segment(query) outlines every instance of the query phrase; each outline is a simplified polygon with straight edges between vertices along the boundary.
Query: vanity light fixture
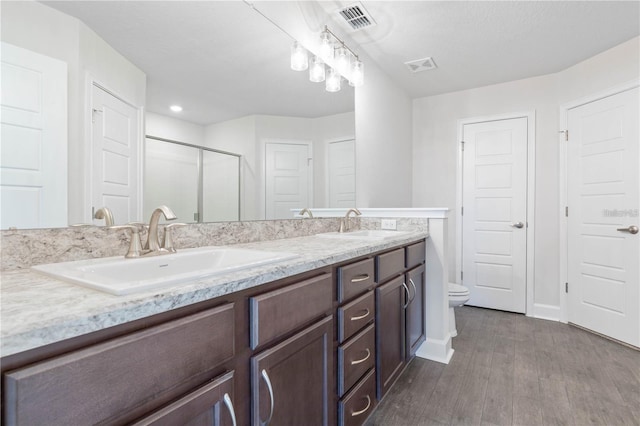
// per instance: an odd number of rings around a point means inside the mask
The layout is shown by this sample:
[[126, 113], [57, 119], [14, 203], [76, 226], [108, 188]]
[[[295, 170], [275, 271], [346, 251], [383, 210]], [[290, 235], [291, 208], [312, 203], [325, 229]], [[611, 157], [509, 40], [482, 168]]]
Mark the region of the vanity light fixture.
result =
[[[326, 26], [320, 36], [320, 56], [326, 61], [331, 58], [335, 60], [336, 73], [339, 79], [341, 74], [349, 77], [349, 85], [356, 87], [361, 87], [364, 83], [364, 65], [356, 53], [352, 50]], [[339, 91], [339, 81], [336, 90], [330, 90], [329, 87], [334, 88], [336, 87], [334, 83], [329, 84], [329, 77], [327, 77], [327, 83], [326, 90], [331, 91]], [[331, 75], [331, 71], [328, 73]]]
[[295, 41], [291, 49], [291, 69], [297, 71], [305, 71], [308, 67], [308, 55], [307, 51], [301, 44]]
[[180, 112], [184, 109], [181, 106], [177, 105], [171, 105], [170, 108], [170, 110], [177, 113], [178, 112]]
[[351, 79], [349, 80], [349, 84], [354, 87], [359, 87], [363, 85], [364, 81], [364, 65], [362, 61], [357, 59], [353, 62], [352, 66]]
[[321, 82], [325, 80], [325, 68], [324, 63], [320, 57], [314, 56], [311, 61], [309, 69], [309, 77], [310, 81], [315, 82]]
[[337, 70], [330, 68], [327, 77], [326, 76], [325, 90], [329, 92], [338, 92], [341, 88], [341, 77]]

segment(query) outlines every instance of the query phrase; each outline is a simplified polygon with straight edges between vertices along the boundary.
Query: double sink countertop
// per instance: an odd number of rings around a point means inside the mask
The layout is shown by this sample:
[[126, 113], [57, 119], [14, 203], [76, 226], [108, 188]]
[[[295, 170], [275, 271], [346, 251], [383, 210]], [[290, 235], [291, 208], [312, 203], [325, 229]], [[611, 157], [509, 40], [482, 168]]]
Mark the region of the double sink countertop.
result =
[[122, 296], [117, 296], [71, 284], [30, 270], [2, 271], [0, 291], [0, 356], [3, 357], [100, 330], [253, 287], [376, 252], [417, 241], [429, 236], [425, 230], [417, 230], [382, 240], [352, 239], [336, 239], [311, 236], [248, 243], [229, 246], [233, 247], [278, 252], [295, 253], [300, 256], [280, 262], [168, 286], [160, 289]]

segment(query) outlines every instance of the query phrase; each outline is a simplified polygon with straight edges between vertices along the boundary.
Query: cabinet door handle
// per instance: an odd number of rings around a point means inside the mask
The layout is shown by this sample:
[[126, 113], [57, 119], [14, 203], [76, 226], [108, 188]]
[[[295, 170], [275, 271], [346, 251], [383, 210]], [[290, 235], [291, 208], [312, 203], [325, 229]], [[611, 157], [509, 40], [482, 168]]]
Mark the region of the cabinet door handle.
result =
[[366, 412], [367, 412], [370, 407], [371, 403], [371, 399], [369, 395], [366, 395], [367, 403], [366, 407], [362, 410], [354, 412], [351, 413], [352, 417], [358, 416]]
[[366, 349], [366, 353], [367, 353], [365, 357], [359, 360], [357, 360], [351, 361], [351, 365], [356, 365], [364, 362], [368, 359], [370, 358], [371, 352], [367, 347]]
[[410, 302], [410, 292], [408, 286], [403, 281], [402, 286], [403, 286], [407, 296], [407, 301], [404, 305], [403, 308], [406, 309]]
[[235, 411], [230, 397], [228, 393], [224, 393], [223, 400], [230, 414], [233, 426], [237, 426]]
[[261, 424], [266, 426], [267, 425], [271, 422], [274, 410], [274, 395], [272, 385], [270, 380], [268, 374], [264, 368], [261, 373], [261, 375], [265, 382], [267, 386], [269, 392], [270, 398], [270, 413], [268, 418], [265, 422], [261, 422]]
[[366, 309], [365, 307], [364, 314], [358, 316], [354, 316], [349, 319], [352, 321], [357, 321], [365, 318], [370, 315], [370, 311], [367, 307]]
[[355, 283], [365, 281], [369, 279], [369, 274], [361, 274], [350, 279], [351, 283]]
[[414, 294], [412, 298], [410, 300], [410, 304], [414, 300], [417, 294], [417, 288], [413, 280], [411, 279], [409, 279], [409, 281], [412, 286], [414, 290]]

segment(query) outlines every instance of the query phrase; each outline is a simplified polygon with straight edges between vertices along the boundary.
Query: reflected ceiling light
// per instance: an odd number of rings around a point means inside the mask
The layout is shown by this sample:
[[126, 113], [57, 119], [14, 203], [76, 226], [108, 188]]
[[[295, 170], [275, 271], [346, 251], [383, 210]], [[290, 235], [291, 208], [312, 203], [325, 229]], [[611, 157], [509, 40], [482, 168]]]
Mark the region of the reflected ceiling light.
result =
[[178, 105], [172, 105], [171, 107], [170, 105], [170, 110], [174, 112], [180, 112], [184, 109], [180, 106]]
[[314, 56], [311, 61], [311, 64], [309, 68], [309, 77], [310, 81], [315, 82], [321, 82], [325, 80], [325, 67], [323, 62], [321, 58]]
[[325, 87], [326, 91], [331, 92], [338, 92], [341, 87], [341, 76], [334, 68], [330, 68], [327, 75], [326, 80]]
[[291, 49], [291, 69], [297, 71], [305, 71], [308, 67], [308, 54], [305, 48], [301, 44], [295, 41]]

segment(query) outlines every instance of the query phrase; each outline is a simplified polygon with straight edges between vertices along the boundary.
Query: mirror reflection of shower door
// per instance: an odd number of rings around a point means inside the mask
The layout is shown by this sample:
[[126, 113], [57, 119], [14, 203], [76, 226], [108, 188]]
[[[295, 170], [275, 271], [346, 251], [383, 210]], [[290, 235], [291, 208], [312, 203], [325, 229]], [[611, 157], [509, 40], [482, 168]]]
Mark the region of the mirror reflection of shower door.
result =
[[174, 141], [147, 136], [145, 153], [144, 218], [150, 217], [154, 208], [163, 204], [168, 206], [175, 212], [178, 221], [187, 223], [225, 221], [236, 221], [240, 219], [240, 155], [228, 153]]
[[160, 205], [167, 205], [173, 210], [180, 222], [192, 223], [198, 221], [198, 160], [199, 154], [198, 150], [191, 147], [154, 139], [147, 137], [145, 151], [144, 198], [144, 213], [143, 218], [147, 220], [155, 208]]
[[240, 183], [240, 164], [239, 157], [212, 151], [204, 150], [202, 152], [203, 175], [202, 178], [202, 206], [203, 222], [236, 221], [240, 219], [240, 195], [239, 191]]

